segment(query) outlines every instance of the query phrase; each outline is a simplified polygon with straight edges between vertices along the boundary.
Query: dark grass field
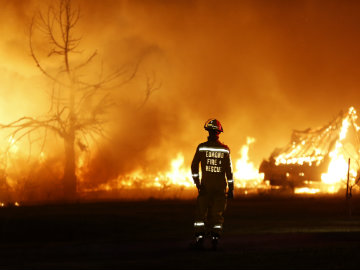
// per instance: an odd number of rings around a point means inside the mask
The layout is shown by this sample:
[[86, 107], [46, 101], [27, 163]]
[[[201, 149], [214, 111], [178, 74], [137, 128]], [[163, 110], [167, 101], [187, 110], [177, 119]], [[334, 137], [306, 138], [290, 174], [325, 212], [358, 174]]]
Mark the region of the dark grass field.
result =
[[106, 202], [49, 205], [0, 208], [0, 226], [1, 230], [0, 255], [0, 269], [165, 269], [239, 269], [243, 268], [312, 269], [316, 268], [339, 269], [354, 269], [360, 266], [360, 198], [352, 198], [352, 217], [348, 216], [345, 199], [341, 197], [291, 197], [255, 196], [229, 201], [225, 217], [224, 232], [218, 251], [194, 251], [188, 247], [192, 239], [192, 227], [195, 202], [191, 200], [152, 200], [133, 202], [116, 201]]

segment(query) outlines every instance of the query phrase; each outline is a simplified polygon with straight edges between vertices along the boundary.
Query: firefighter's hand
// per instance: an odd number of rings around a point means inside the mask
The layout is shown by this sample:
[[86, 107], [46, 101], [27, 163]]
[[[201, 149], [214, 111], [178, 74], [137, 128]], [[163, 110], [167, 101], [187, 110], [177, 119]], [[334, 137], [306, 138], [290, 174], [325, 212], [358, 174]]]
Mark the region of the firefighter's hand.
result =
[[199, 182], [198, 184], [197, 182], [196, 187], [197, 188], [199, 193], [200, 193], [201, 186]]
[[199, 179], [198, 178], [194, 178], [194, 182], [196, 186], [196, 187], [198, 190], [199, 192], [200, 190], [201, 185]]
[[229, 189], [227, 193], [227, 198], [229, 199], [233, 199], [234, 198], [233, 191], [232, 189]]

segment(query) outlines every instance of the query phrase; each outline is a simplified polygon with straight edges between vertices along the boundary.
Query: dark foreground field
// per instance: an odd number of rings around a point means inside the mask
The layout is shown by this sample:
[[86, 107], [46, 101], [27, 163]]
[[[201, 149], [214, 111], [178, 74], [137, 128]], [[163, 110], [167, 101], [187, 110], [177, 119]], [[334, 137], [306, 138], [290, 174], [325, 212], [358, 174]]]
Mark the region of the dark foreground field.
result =
[[217, 251], [196, 251], [189, 249], [189, 244], [192, 239], [192, 230], [194, 201], [163, 201], [151, 200], [139, 202], [104, 202], [61, 205], [25, 206], [0, 209], [0, 227], [1, 231], [0, 254], [0, 269], [24, 268], [29, 269], [97, 269], [101, 268], [118, 269], [204, 269], [279, 268], [283, 269], [324, 268], [333, 269], [358, 268], [360, 264], [360, 200], [353, 197], [353, 217], [347, 216], [345, 199], [337, 197], [318, 198], [310, 197], [281, 198], [260, 196], [262, 197], [241, 198], [229, 202], [226, 215], [224, 236], [221, 240], [221, 249]]

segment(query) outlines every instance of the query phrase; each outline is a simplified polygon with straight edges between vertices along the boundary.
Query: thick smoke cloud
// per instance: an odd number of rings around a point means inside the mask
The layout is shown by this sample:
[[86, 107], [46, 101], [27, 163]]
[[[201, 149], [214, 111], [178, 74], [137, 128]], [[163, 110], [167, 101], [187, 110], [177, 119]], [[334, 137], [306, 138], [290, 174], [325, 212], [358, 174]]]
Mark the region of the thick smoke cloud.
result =
[[[292, 129], [303, 129], [326, 124], [341, 110], [353, 106], [360, 109], [358, 86], [360, 82], [359, 60], [360, 4], [355, 1], [143, 1], [87, 1], [76, 2], [81, 8], [82, 14], [79, 30], [83, 37], [83, 45], [87, 54], [96, 48], [109, 71], [124, 62], [134, 59], [150, 48], [149, 52], [144, 58], [137, 77], [117, 95], [120, 106], [112, 114], [111, 119], [116, 121], [110, 128], [111, 139], [102, 141], [96, 151], [87, 176], [98, 182], [141, 168], [150, 172], [166, 168], [170, 159], [181, 151], [189, 164], [196, 144], [207, 138], [202, 128], [203, 123], [210, 117], [217, 117], [223, 124], [225, 132], [221, 139], [232, 148], [233, 158], [239, 157], [237, 152], [248, 136], [256, 137], [256, 141], [250, 157], [258, 163], [269, 156], [272, 150], [287, 143]], [[28, 54], [26, 31], [27, 24], [36, 8], [44, 6], [47, 1], [2, 1], [0, 52], [2, 60], [1, 69], [6, 69], [9, 75], [17, 72], [22, 79], [39, 81], [41, 77]], [[149, 100], [141, 109], [137, 109], [144, 97], [144, 86], [150, 73], [162, 87], [151, 95]], [[3, 98], [10, 96], [2, 85], [1, 93]], [[6, 81], [5, 75], [0, 75], [1, 81]], [[20, 84], [15, 92], [21, 92]]]

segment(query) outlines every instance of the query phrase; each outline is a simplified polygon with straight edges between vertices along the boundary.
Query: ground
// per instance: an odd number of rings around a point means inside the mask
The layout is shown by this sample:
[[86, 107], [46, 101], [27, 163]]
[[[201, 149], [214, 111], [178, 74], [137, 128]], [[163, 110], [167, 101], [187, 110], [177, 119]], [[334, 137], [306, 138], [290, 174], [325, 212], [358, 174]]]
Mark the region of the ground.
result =
[[228, 208], [225, 216], [224, 233], [218, 251], [194, 251], [188, 247], [192, 239], [192, 227], [195, 202], [191, 200], [158, 200], [85, 202], [73, 204], [53, 204], [0, 208], [0, 269], [126, 269], [209, 269], [274, 268], [281, 269], [326, 268], [331, 269], [358, 268], [358, 253], [360, 245], [360, 198], [351, 198], [353, 215], [349, 216], [345, 197], [283, 197], [263, 196], [242, 197], [228, 202]]

